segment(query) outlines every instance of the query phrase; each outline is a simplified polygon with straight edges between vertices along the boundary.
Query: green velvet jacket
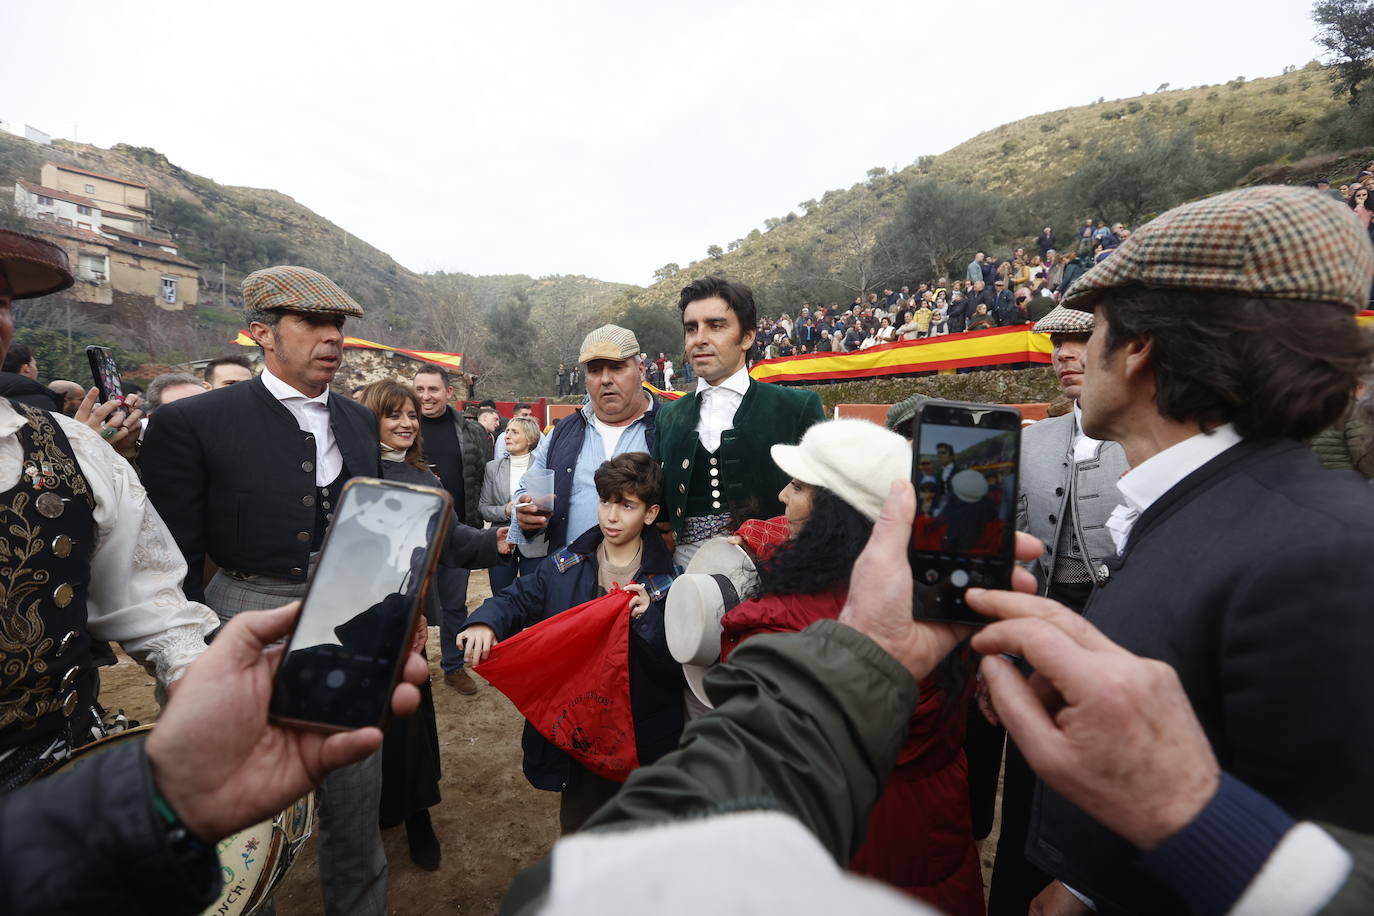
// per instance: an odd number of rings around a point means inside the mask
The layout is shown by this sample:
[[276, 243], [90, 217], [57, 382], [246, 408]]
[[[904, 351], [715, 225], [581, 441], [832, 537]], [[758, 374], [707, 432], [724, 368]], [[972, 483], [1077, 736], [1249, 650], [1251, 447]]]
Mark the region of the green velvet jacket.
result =
[[[776, 496], [790, 478], [773, 463], [769, 450], [773, 444], [795, 444], [812, 424], [825, 420], [822, 405], [817, 393], [752, 380], [735, 416], [733, 428], [723, 433], [718, 453], [725, 482], [724, 507], [741, 518], [769, 518], [782, 514], [783, 508]], [[652, 456], [662, 464], [665, 478], [665, 511], [676, 535], [681, 537], [698, 438], [699, 400], [695, 391], [659, 409]]]

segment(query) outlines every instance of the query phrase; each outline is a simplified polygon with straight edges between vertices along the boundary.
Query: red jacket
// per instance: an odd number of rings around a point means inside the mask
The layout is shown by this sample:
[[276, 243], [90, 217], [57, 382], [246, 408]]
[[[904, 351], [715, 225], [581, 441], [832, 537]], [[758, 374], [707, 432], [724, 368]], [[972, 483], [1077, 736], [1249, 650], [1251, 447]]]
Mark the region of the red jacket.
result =
[[[866, 840], [849, 865], [852, 871], [879, 879], [953, 916], [981, 916], [985, 912], [981, 869], [972, 831], [966, 762], [963, 749], [966, 725], [965, 713], [973, 685], [971, 660], [967, 660], [968, 672], [964, 689], [946, 713], [946, 695], [932, 675], [920, 683], [920, 700], [911, 717], [908, 735], [886, 787], [870, 817]], [[845, 591], [806, 595], [768, 595], [741, 603], [722, 617], [722, 661], [743, 641], [760, 633], [799, 631], [819, 619], [837, 619], [845, 601]]]

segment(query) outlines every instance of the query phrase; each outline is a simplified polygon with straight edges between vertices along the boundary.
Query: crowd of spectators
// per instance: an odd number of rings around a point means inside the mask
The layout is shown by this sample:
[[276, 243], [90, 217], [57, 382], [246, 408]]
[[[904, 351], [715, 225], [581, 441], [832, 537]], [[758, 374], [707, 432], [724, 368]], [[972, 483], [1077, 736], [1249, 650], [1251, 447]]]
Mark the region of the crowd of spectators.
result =
[[[1064, 241], [1048, 226], [1036, 237], [1034, 254], [1021, 247], [1001, 259], [979, 250], [959, 278], [939, 277], [865, 296], [859, 294], [849, 305], [803, 302], [795, 317], [790, 312], [758, 321], [754, 361], [815, 353], [849, 353], [884, 344], [1033, 323], [1049, 312], [1076, 278], [1130, 237], [1130, 230], [1120, 222], [1084, 219]], [[1374, 164], [1371, 160], [1349, 184], [1333, 188], [1324, 177], [1313, 182], [1315, 187], [1348, 205], [1374, 240]]]
[[1063, 248], [1052, 227], [1045, 227], [1036, 240], [1036, 253], [1029, 255], [1023, 247], [1000, 259], [977, 251], [960, 278], [939, 277], [865, 296], [859, 295], [845, 308], [835, 301], [825, 306], [804, 302], [795, 318], [786, 311], [775, 319], [760, 319], [754, 354], [755, 360], [825, 352], [848, 353], [890, 343], [1032, 323], [1049, 312], [1074, 279], [1128, 238], [1131, 232], [1122, 224], [1086, 219]]

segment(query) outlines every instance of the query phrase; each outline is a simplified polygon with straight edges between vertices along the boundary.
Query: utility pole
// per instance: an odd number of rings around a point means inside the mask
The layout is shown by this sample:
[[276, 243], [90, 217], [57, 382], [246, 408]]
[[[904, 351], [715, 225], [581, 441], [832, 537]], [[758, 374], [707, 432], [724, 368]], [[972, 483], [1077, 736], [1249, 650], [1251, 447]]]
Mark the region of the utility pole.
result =
[[221, 268], [221, 304], [222, 308], [227, 308], [227, 289], [225, 277], [225, 263], [222, 261]]

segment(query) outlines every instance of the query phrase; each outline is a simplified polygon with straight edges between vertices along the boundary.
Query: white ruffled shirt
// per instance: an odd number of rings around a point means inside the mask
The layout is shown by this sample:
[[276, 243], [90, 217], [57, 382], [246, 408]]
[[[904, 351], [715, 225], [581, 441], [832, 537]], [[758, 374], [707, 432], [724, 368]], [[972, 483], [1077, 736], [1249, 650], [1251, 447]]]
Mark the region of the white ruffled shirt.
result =
[[[183, 555], [151, 503], [134, 469], [90, 428], [55, 412], [52, 417], [66, 436], [95, 500], [96, 543], [91, 561], [87, 629], [96, 640], [117, 642], [136, 660], [152, 669], [163, 684], [176, 680], [205, 648], [204, 636], [219, 626], [219, 619], [207, 606], [187, 600], [180, 587], [187, 571]], [[23, 451], [15, 432], [26, 422], [7, 400], [0, 398], [0, 493], [19, 483], [23, 464]]]
[[699, 420], [696, 428], [701, 442], [708, 452], [715, 452], [719, 447], [722, 434], [725, 430], [732, 429], [734, 417], [748, 389], [750, 378], [746, 364], [717, 386], [711, 385], [698, 376], [696, 391], [699, 402]]
[[1114, 509], [1106, 524], [1118, 554], [1122, 552], [1134, 524], [1151, 505], [1191, 473], [1243, 440], [1232, 424], [1226, 424], [1208, 433], [1199, 433], [1160, 452], [1133, 468], [1118, 481], [1117, 486], [1125, 501]]

